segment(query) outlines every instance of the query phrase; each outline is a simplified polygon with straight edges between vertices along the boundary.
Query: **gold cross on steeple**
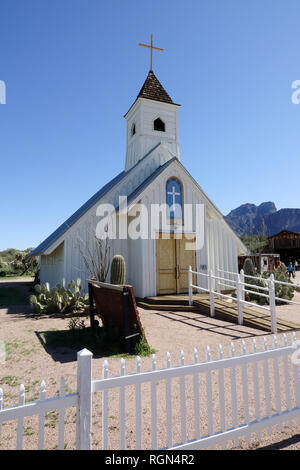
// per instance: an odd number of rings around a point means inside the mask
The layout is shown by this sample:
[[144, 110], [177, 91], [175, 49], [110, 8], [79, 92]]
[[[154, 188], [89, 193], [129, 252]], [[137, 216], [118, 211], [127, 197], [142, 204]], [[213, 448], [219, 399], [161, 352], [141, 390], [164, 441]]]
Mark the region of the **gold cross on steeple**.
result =
[[152, 51], [154, 50], [163, 51], [164, 49], [153, 46], [153, 34], [151, 34], [151, 44], [149, 45], [144, 44], [140, 43], [139, 42], [139, 46], [141, 46], [145, 47], [150, 48], [150, 69], [152, 72]]

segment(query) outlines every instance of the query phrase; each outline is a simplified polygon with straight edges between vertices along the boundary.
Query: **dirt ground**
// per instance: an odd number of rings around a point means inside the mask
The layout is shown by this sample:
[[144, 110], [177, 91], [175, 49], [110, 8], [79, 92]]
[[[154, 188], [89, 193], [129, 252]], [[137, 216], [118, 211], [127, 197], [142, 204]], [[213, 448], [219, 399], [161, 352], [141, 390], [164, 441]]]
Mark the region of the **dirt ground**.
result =
[[[39, 383], [45, 379], [48, 398], [59, 394], [60, 377], [64, 376], [67, 383], [67, 394], [76, 391], [77, 364], [75, 352], [65, 348], [59, 348], [54, 351], [44, 347], [41, 341], [41, 333], [45, 331], [68, 329], [68, 320], [57, 318], [44, 318], [36, 319], [29, 316], [29, 306], [12, 306], [0, 308], [0, 340], [4, 340], [6, 347], [6, 361], [0, 365], [0, 384], [4, 393], [4, 406], [17, 405], [19, 384], [24, 383], [26, 392], [26, 401], [32, 401], [39, 398]], [[199, 361], [205, 360], [205, 346], [210, 345], [213, 360], [217, 357], [219, 343], [223, 346], [224, 356], [229, 356], [230, 342], [234, 342], [236, 353], [240, 353], [241, 339], [245, 339], [247, 351], [251, 351], [252, 339], [256, 338], [258, 349], [261, 348], [262, 338], [266, 335], [270, 348], [272, 337], [261, 331], [210, 318], [197, 313], [185, 312], [161, 312], [139, 309], [148, 342], [156, 351], [157, 368], [165, 367], [165, 354], [167, 350], [171, 355], [172, 365], [178, 365], [180, 348], [185, 352], [185, 363], [191, 363], [193, 348], [197, 348], [199, 355]], [[275, 427], [259, 436], [253, 435], [250, 444], [244, 441], [234, 442], [229, 441], [228, 448], [257, 449], [300, 449], [300, 423], [284, 423], [282, 429]], [[109, 449], [119, 449], [119, 391], [109, 392]], [[142, 386], [142, 446], [151, 450], [151, 392], [149, 383]], [[135, 387], [128, 387], [126, 391], [126, 449], [135, 449]], [[166, 389], [164, 381], [159, 381], [157, 385], [158, 423], [158, 447], [166, 446], [166, 422], [165, 415]], [[93, 449], [100, 449], [102, 445], [101, 428], [102, 403], [101, 392], [93, 394]], [[59, 415], [57, 411], [47, 414], [45, 421], [45, 449], [57, 449], [58, 432], [57, 427]], [[180, 442], [180, 402], [179, 397], [180, 383], [175, 379], [172, 383], [173, 431], [173, 443]], [[76, 410], [70, 407], [65, 414], [65, 449], [75, 449]], [[189, 439], [194, 438], [193, 387], [192, 377], [186, 377], [187, 419], [187, 434]], [[24, 419], [24, 449], [37, 449], [37, 417]], [[16, 421], [2, 423], [0, 449], [14, 449], [16, 445]], [[119, 375], [120, 358], [95, 357], [93, 361], [93, 378], [101, 378], [103, 361], [107, 359], [109, 363], [109, 375]], [[207, 432], [206, 390], [204, 377], [199, 374], [201, 436]], [[220, 428], [218, 409], [220, 392], [217, 373], [212, 375], [213, 386], [214, 432]], [[226, 406], [226, 426], [232, 425], [232, 411], [230, 399], [230, 380], [229, 371], [225, 370], [224, 394]], [[278, 307], [278, 315], [300, 324], [300, 307], [292, 306]], [[20, 279], [4, 283], [27, 291], [31, 279]], [[238, 411], [240, 422], [244, 420], [244, 410], [242, 405], [241, 386], [238, 386]], [[127, 358], [126, 363], [126, 373], [135, 371], [135, 358]], [[142, 370], [150, 370], [150, 358], [142, 358]], [[249, 397], [253, 395], [251, 375], [253, 371], [249, 369]], [[285, 407], [285, 383], [282, 379], [282, 407]], [[250, 398], [250, 418], [254, 418], [254, 399]], [[271, 382], [272, 402], [272, 411], [276, 411], [276, 402]], [[265, 404], [262, 396], [261, 403], [261, 416], [264, 416]], [[237, 384], [241, 384], [241, 378], [238, 371]], [[282, 335], [278, 335], [278, 343], [282, 344]], [[264, 390], [263, 381], [260, 381], [262, 395]], [[300, 283], [300, 272], [296, 279]], [[295, 396], [292, 392], [292, 400], [294, 404]], [[296, 336], [300, 340], [300, 330]], [[296, 294], [299, 300], [300, 294]]]

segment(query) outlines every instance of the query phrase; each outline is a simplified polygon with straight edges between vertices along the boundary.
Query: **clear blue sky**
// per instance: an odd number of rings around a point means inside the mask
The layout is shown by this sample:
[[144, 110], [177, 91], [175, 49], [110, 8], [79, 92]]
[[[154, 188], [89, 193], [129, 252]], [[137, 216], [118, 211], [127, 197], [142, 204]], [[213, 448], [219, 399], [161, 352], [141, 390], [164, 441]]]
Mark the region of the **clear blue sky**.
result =
[[291, 103], [291, 83], [300, 78], [300, 0], [123, 0], [0, 0], [0, 79], [7, 83], [7, 105], [0, 105], [0, 162], [1, 166], [0, 227], [0, 249], [36, 246], [102, 186], [123, 169], [125, 158], [125, 120], [123, 116], [133, 102], [146, 77], [149, 67], [148, 50], [137, 46], [139, 42], [147, 42], [153, 32], [155, 44], [166, 51], [154, 53], [154, 72], [175, 102], [181, 104], [179, 119], [182, 162], [224, 214], [243, 203], [258, 203], [273, 200], [278, 208], [300, 206], [300, 106]]

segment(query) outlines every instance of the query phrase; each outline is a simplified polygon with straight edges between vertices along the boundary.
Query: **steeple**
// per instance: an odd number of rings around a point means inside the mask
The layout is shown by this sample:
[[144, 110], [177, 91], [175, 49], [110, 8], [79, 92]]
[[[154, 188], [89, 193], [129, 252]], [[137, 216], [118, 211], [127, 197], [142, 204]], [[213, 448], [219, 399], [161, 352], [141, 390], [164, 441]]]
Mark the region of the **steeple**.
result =
[[152, 70], [150, 70], [146, 79], [137, 97], [138, 98], [144, 98], [167, 103], [174, 104], [171, 98], [161, 84], [155, 75]]
[[151, 44], [138, 44], [150, 49], [150, 70], [144, 83], [139, 92], [135, 101], [125, 116], [127, 123], [127, 144], [125, 170], [129, 170], [150, 151], [160, 143], [169, 151], [169, 158], [177, 157], [180, 161], [180, 152], [178, 132], [178, 107], [181, 105], [175, 104], [153, 72], [152, 67], [152, 50], [158, 50], [162, 51], [164, 50], [153, 46], [153, 38], [151, 34]]

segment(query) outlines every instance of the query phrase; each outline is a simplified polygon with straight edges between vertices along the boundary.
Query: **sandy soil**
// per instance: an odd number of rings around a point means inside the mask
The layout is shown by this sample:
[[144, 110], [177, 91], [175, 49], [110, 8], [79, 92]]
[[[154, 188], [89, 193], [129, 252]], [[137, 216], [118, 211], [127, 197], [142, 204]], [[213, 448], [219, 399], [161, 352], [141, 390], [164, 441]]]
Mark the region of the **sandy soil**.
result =
[[[47, 386], [47, 397], [58, 395], [60, 378], [64, 376], [67, 383], [67, 393], [75, 392], [77, 367], [74, 353], [66, 348], [54, 351], [46, 350], [39, 339], [42, 331], [68, 329], [68, 320], [56, 318], [32, 319], [22, 305], [6, 308], [0, 308], [0, 339], [6, 342], [6, 362], [0, 365], [0, 380], [4, 393], [4, 406], [17, 404], [19, 383], [26, 385], [26, 401], [38, 400], [40, 383], [43, 378]], [[251, 350], [252, 339], [256, 337], [258, 349], [265, 334], [271, 347], [271, 336], [257, 330], [210, 318], [200, 314], [185, 312], [157, 312], [140, 309], [141, 318], [149, 344], [156, 350], [157, 368], [164, 367], [166, 350], [170, 352], [173, 365], [177, 365], [179, 360], [179, 350], [184, 349], [186, 363], [192, 363], [192, 353], [194, 346], [198, 349], [200, 361], [205, 359], [205, 346], [210, 345], [213, 358], [217, 358], [219, 344], [223, 344], [224, 356], [229, 355], [229, 346], [232, 341], [238, 354], [243, 338], [246, 343], [247, 351]], [[228, 448], [267, 448], [300, 449], [300, 425], [293, 422], [285, 424], [281, 430], [275, 427], [259, 436], [253, 435], [250, 444], [241, 439], [238, 443], [228, 442]], [[142, 386], [142, 448], [151, 448], [151, 392], [149, 383]], [[118, 419], [119, 391], [109, 392], [109, 448], [118, 449], [120, 436]], [[128, 449], [135, 449], [135, 387], [129, 387], [126, 391], [126, 444]], [[164, 381], [159, 381], [157, 385], [158, 423], [158, 445], [163, 448], [166, 444], [166, 389]], [[102, 413], [101, 392], [93, 394], [93, 449], [100, 449], [102, 444], [101, 431], [101, 417]], [[173, 443], [180, 442], [180, 403], [179, 398], [180, 384], [178, 380], [172, 380], [173, 431]], [[185, 381], [187, 405], [187, 438], [191, 440], [194, 436], [193, 378], [187, 377]], [[57, 430], [58, 413], [54, 412], [46, 416], [45, 437], [45, 448], [56, 449], [58, 436]], [[37, 449], [37, 417], [24, 419], [24, 449]], [[75, 432], [76, 414], [75, 409], [69, 408], [65, 415], [65, 445], [67, 449], [75, 448]], [[0, 445], [0, 449], [13, 449], [16, 445], [16, 422], [3, 423]], [[206, 386], [205, 377], [200, 374], [198, 380], [200, 392], [200, 411], [201, 435], [207, 434]], [[119, 358], [111, 358], [98, 357], [93, 359], [93, 378], [101, 378], [103, 360], [108, 358], [110, 375], [119, 375]], [[213, 389], [214, 431], [220, 430], [219, 409], [219, 386], [217, 373], [212, 375]], [[225, 370], [224, 394], [226, 406], [226, 425], [232, 425], [232, 409], [230, 397], [230, 379], [229, 370]], [[238, 394], [238, 411], [240, 422], [244, 421], [244, 410], [242, 402], [241, 371], [237, 371]], [[253, 420], [255, 416], [253, 393], [253, 370], [249, 367], [248, 371], [250, 404], [250, 416]], [[297, 314], [294, 306], [280, 308], [280, 316], [285, 315], [295, 322]], [[126, 362], [126, 372], [133, 372], [135, 368], [135, 358], [128, 358]], [[282, 364], [279, 363], [282, 381], [282, 407], [285, 408], [285, 383], [283, 379]], [[142, 370], [150, 370], [150, 358], [142, 358]], [[272, 402], [272, 411], [277, 410], [273, 387], [271, 382]], [[265, 403], [263, 397], [260, 402], [261, 416], [265, 415]], [[278, 335], [278, 341], [281, 345], [282, 335]], [[260, 381], [263, 396], [264, 384]], [[262, 373], [261, 363], [258, 372]], [[293, 391], [292, 400], [293, 404], [295, 400]], [[296, 336], [300, 340], [300, 331]], [[272, 373], [273, 364], [269, 364]], [[289, 382], [293, 382], [291, 373]]]

